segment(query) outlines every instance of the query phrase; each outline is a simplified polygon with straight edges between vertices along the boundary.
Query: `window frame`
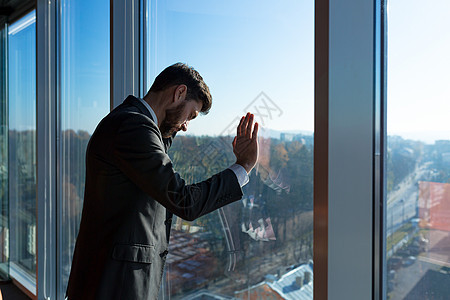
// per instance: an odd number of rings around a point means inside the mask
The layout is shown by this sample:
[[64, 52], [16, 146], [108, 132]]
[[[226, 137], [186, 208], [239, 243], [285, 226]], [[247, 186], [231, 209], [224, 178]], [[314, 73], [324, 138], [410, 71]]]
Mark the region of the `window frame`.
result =
[[[314, 157], [314, 240], [315, 283], [314, 294], [315, 299], [338, 299], [350, 290], [355, 298], [385, 299], [385, 256], [383, 227], [385, 223], [385, 199], [384, 182], [386, 135], [386, 0], [375, 0], [362, 3], [358, 1], [315, 0], [315, 116]], [[58, 49], [57, 38], [58, 2], [38, 0], [36, 16], [37, 38], [37, 205], [37, 245], [39, 254], [37, 260], [37, 298], [58, 298], [56, 281], [58, 272], [57, 245], [57, 176], [56, 145], [58, 76], [57, 69]], [[144, 96], [148, 63], [145, 59], [146, 45], [146, 18], [145, 0], [111, 0], [111, 109], [120, 104], [127, 94]], [[352, 198], [347, 193], [355, 188], [348, 182], [358, 182], [365, 187], [356, 190], [363, 200], [354, 193]], [[356, 241], [365, 241], [354, 248], [340, 240], [349, 236]], [[348, 162], [359, 158], [364, 163], [360, 167], [348, 168]], [[354, 125], [354, 131], [345, 130], [341, 125], [343, 119]], [[342, 276], [342, 267], [354, 271], [348, 276]], [[364, 217], [354, 218], [355, 212], [364, 212]], [[355, 144], [365, 151], [356, 151], [350, 147]], [[353, 209], [346, 211], [342, 209], [342, 202]], [[341, 62], [346, 62], [350, 68], [338, 67]], [[359, 87], [358, 94], [353, 93], [355, 85]], [[342, 178], [352, 178], [343, 183], [338, 180]], [[352, 258], [351, 265], [345, 263], [348, 257]], [[352, 220], [350, 230], [347, 223], [348, 219]], [[338, 90], [339, 85], [350, 88]], [[344, 137], [348, 144], [341, 143]]]
[[[383, 272], [385, 266], [383, 229], [385, 217], [385, 196], [384, 185], [386, 125], [386, 1], [378, 0], [363, 2], [347, 0], [342, 1], [316, 0], [316, 15], [315, 102], [314, 205], [314, 242], [315, 282], [314, 295], [318, 299], [342, 299], [348, 297], [349, 290], [353, 299], [385, 299], [385, 280]], [[353, 270], [344, 276], [341, 270]]]

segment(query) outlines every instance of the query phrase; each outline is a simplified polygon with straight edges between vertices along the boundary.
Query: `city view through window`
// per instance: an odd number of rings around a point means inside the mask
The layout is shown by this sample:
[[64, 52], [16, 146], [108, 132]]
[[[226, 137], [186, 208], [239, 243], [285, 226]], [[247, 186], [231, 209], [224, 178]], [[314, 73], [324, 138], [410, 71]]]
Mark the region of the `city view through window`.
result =
[[390, 1], [388, 19], [388, 125], [386, 189], [387, 193], [386, 240], [387, 270], [385, 274], [387, 283], [387, 299], [448, 299], [450, 292], [450, 119], [448, 115], [450, 108], [449, 67], [450, 37], [444, 29], [450, 27], [448, 15], [450, 4], [447, 0], [438, 0], [427, 3], [425, 8], [422, 1], [401, 1]]
[[8, 150], [6, 159], [2, 161], [2, 170], [6, 170], [8, 177], [8, 183], [9, 187], [7, 193], [1, 192], [2, 197], [9, 197], [9, 214], [11, 218], [7, 227], [2, 229], [2, 236], [5, 240], [7, 248], [3, 250], [4, 258], [9, 259], [12, 274], [26, 278], [27, 283], [34, 284], [36, 276], [36, 176], [36, 46], [36, 18], [34, 10], [8, 27], [8, 87], [7, 92], [8, 106], [8, 136], [2, 136], [2, 143], [6, 143]]
[[188, 183], [199, 182], [235, 163], [231, 145], [240, 117], [248, 111], [252, 112], [260, 126], [260, 158], [257, 166], [250, 175], [250, 180], [243, 190], [243, 199], [192, 222], [174, 219], [164, 282], [160, 299], [199, 299], [208, 296], [212, 299], [258, 299], [266, 297], [280, 299], [312, 299], [313, 295], [313, 123], [314, 114], [313, 81], [313, 49], [314, 36], [313, 21], [314, 1], [287, 1], [280, 6], [268, 1], [233, 2], [183, 1], [148, 1], [148, 87], [163, 68], [178, 61], [185, 62], [197, 69], [210, 87], [213, 97], [213, 105], [210, 113], [190, 122], [187, 133], [178, 133], [169, 152], [175, 168]]
[[76, 1], [62, 0], [61, 5], [60, 26], [61, 62], [59, 67], [61, 75], [60, 92], [60, 130], [58, 163], [59, 167], [58, 198], [61, 213], [60, 217], [61, 225], [58, 238], [59, 246], [58, 250], [60, 259], [58, 289], [61, 296], [65, 294], [71, 267], [73, 253], [81, 219], [85, 181], [85, 164], [86, 148], [95, 127], [110, 110], [110, 54], [110, 15], [110, 1], [106, 0], [97, 1], [81, 0]]

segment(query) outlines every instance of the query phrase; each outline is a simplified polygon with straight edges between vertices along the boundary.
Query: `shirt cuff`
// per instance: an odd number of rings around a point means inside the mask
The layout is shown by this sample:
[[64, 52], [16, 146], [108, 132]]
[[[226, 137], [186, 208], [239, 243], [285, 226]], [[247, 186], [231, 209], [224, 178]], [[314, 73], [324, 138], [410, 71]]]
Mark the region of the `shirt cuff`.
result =
[[241, 187], [242, 187], [248, 183], [249, 181], [249, 177], [244, 167], [238, 164], [234, 164], [229, 167], [235, 174]]

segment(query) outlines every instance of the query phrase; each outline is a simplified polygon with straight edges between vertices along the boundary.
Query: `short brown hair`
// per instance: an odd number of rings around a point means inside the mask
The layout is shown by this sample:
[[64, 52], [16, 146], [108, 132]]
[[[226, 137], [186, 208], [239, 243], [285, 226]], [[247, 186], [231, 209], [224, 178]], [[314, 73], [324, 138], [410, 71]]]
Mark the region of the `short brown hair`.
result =
[[175, 63], [162, 71], [156, 78], [149, 91], [150, 92], [159, 92], [173, 86], [183, 84], [187, 86], [187, 91], [186, 100], [202, 101], [202, 107], [201, 111], [204, 115], [208, 113], [212, 105], [212, 97], [208, 87], [199, 73], [194, 68], [182, 63]]

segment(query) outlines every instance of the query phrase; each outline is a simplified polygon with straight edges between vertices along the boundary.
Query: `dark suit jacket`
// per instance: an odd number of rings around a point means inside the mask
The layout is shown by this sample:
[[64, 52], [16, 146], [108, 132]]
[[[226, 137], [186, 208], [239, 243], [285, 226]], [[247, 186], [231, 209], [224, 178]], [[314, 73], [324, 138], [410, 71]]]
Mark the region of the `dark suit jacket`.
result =
[[135, 97], [129, 96], [123, 103], [111, 112], [101, 121], [91, 138], [87, 148], [86, 161], [86, 180], [84, 201], [80, 228], [75, 248], [67, 292], [69, 299], [81, 300], [96, 299], [122, 299], [126, 300], [139, 299], [157, 299], [168, 248], [172, 213], [186, 220], [192, 220], [242, 198], [242, 191], [235, 174], [229, 169], [223, 171], [202, 182], [187, 186], [184, 181], [173, 169], [172, 163], [167, 154], [172, 139], [163, 139], [157, 125], [144, 105]]

